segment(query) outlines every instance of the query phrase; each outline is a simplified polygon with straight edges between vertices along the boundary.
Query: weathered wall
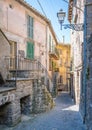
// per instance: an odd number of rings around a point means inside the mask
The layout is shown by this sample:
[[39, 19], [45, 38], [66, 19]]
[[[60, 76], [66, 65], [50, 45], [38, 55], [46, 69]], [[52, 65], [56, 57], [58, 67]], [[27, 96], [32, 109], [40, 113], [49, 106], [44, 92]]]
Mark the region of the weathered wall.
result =
[[[26, 56], [26, 47], [27, 49], [26, 44], [28, 39], [29, 40], [28, 36], [27, 35], [27, 15], [31, 15], [29, 16], [33, 17], [34, 21], [33, 26], [33, 41], [35, 45], [35, 55], [36, 57], [40, 57], [40, 59], [43, 65], [46, 66], [46, 27], [47, 23], [42, 18], [31, 11], [29, 10], [25, 7], [21, 5], [17, 2], [14, 0], [15, 1], [9, 0], [5, 1], [0, 1], [0, 11], [1, 9], [0, 16], [1, 22], [0, 26], [4, 31], [9, 40], [14, 41], [19, 44], [17, 44], [17, 49], [19, 50], [23, 50], [25, 53], [25, 58]], [[12, 8], [10, 7], [11, 5], [12, 7]], [[18, 55], [18, 50], [17, 53]], [[3, 14], [3, 18], [2, 16]]]
[[[75, 101], [78, 105], [80, 102], [80, 93], [81, 89], [80, 91], [81, 86], [81, 82], [79, 82], [83, 79], [81, 78], [82, 68], [82, 55], [83, 39], [83, 31], [79, 31], [71, 30], [71, 52], [72, 64], [73, 68], [72, 66], [73, 75], [74, 93], [75, 97]], [[79, 0], [76, 1], [76, 5], [75, 7], [73, 7], [72, 22], [73, 20], [74, 24], [79, 24], [84, 22], [84, 17], [83, 13], [84, 15], [83, 11], [80, 10], [84, 10], [84, 0], [81, 1]], [[77, 5], [77, 7], [81, 8], [80, 9], [76, 8]]]
[[33, 112], [36, 113], [44, 112], [50, 110], [52, 107], [53, 109], [54, 104], [55, 106], [53, 99], [47, 89], [45, 85], [40, 82], [42, 81], [38, 80], [34, 80], [33, 85], [33, 95], [34, 93], [33, 101]]
[[71, 48], [69, 44], [64, 45], [66, 44], [60, 44], [56, 46], [58, 47], [57, 48], [59, 52], [59, 59], [58, 63], [60, 76], [62, 76], [62, 83], [61, 88], [58, 89], [67, 90], [68, 80], [67, 78], [70, 78], [70, 75], [68, 74], [70, 71], [70, 60], [71, 62], [70, 57]]
[[8, 64], [9, 60], [8, 62], [6, 58], [7, 55], [7, 57], [10, 56], [10, 44], [9, 43], [1, 31], [0, 32], [0, 72], [4, 80], [7, 78], [8, 70], [8, 66], [9, 68]]
[[16, 87], [9, 89], [11, 90], [6, 90], [6, 88], [4, 88], [4, 91], [0, 92], [0, 124], [13, 125], [17, 124], [20, 120], [21, 122], [21, 114], [25, 114], [25, 115], [33, 113], [37, 113], [44, 112], [49, 110], [55, 105], [52, 97], [51, 96], [51, 95], [44, 84], [42, 84], [41, 80], [34, 79], [36, 80], [28, 79], [17, 79], [16, 83]]
[[0, 113], [0, 114], [2, 118], [0, 118], [0, 123], [10, 125], [14, 125], [18, 123], [21, 119], [21, 113], [26, 114], [30, 114], [32, 111], [32, 103], [33, 91], [32, 80], [17, 80], [16, 82], [17, 88], [14, 88], [9, 91], [4, 91], [0, 93], [0, 109], [4, 108], [3, 109], [3, 113], [1, 110]]
[[88, 4], [86, 7], [87, 11], [86, 9], [87, 13], [87, 20], [86, 18], [87, 22], [86, 20], [87, 24], [87, 31], [86, 29], [87, 33], [87, 34], [86, 38], [87, 36], [86, 45], [87, 52], [85, 52], [85, 53], [87, 57], [86, 64], [85, 62], [86, 68], [86, 87], [85, 85], [86, 89], [85, 87], [86, 91], [85, 90], [86, 98], [85, 102], [86, 106], [86, 109], [85, 107], [86, 111], [86, 115], [85, 119], [86, 117], [86, 122], [89, 130], [91, 130], [92, 128], [92, 12], [91, 14], [92, 8], [92, 1], [88, 0], [87, 0], [87, 4]]

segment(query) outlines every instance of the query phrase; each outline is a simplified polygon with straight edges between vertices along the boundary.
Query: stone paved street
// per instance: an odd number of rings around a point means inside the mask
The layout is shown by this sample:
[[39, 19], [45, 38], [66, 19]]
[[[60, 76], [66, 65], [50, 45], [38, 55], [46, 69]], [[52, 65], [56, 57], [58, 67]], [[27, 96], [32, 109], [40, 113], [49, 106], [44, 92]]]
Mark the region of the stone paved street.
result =
[[80, 115], [78, 111], [78, 107], [75, 105], [74, 104], [72, 100], [68, 94], [67, 93], [63, 93], [61, 94], [55, 99], [56, 105], [51, 111], [41, 114], [35, 115], [36, 116], [23, 117], [23, 121], [15, 127], [13, 128], [6, 128], [2, 129], [0, 126], [0, 130], [86, 130], [85, 126], [82, 123]]

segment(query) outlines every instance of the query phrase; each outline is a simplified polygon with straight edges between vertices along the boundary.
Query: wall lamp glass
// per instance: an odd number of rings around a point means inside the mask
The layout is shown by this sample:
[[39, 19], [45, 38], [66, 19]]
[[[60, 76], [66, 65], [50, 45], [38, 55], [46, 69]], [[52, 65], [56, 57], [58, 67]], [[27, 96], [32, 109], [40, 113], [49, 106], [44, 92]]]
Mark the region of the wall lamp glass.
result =
[[65, 19], [66, 13], [61, 9], [57, 14], [58, 20], [60, 24], [61, 28], [62, 31], [62, 27], [63, 25], [66, 30], [68, 28], [76, 31], [83, 31], [83, 23], [75, 24], [63, 24]]

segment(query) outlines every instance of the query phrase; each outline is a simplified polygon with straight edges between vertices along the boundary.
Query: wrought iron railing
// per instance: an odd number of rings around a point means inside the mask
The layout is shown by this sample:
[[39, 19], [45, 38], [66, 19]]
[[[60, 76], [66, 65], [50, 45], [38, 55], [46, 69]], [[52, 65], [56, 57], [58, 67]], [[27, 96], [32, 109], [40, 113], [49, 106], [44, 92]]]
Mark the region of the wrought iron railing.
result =
[[12, 57], [14, 58], [10, 57], [6, 57], [5, 60], [7, 61], [8, 69], [11, 70], [17, 70], [15, 69], [20, 70], [39, 70], [40, 68], [40, 67], [37, 60], [33, 59], [35, 60], [26, 59], [28, 58], [24, 58], [17, 56], [19, 57]]
[[[7, 66], [8, 72], [9, 72], [7, 76], [7, 79], [15, 79], [15, 80], [19, 78], [31, 78], [36, 79], [34, 78], [38, 79], [41, 79], [44, 85], [49, 86], [48, 83], [47, 81], [49, 80], [50, 83], [52, 83], [52, 80], [47, 70], [41, 63], [39, 60], [40, 59], [34, 58], [34, 60], [29, 59], [20, 57], [19, 56], [17, 57], [12, 57], [14, 58], [9, 57], [5, 57], [5, 59]], [[48, 86], [48, 91], [49, 89], [49, 88]]]
[[52, 46], [51, 47], [51, 48], [49, 52], [54, 54], [58, 56], [56, 57], [59, 57], [59, 53], [56, 47]]
[[50, 79], [48, 80], [52, 82], [52, 79], [47, 70], [41, 63], [41, 62], [38, 61], [38, 63], [42, 70], [42, 76], [40, 77], [45, 77], [44, 83], [47, 87], [47, 81], [46, 80]]

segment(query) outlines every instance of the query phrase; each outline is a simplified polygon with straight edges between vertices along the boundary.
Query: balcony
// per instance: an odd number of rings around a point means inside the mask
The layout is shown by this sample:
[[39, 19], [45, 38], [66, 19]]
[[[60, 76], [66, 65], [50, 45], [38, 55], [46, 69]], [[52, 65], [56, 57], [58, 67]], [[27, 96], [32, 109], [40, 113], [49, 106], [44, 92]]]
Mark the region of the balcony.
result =
[[5, 60], [7, 64], [7, 68], [9, 72], [8, 76], [6, 77], [9, 79], [16, 79], [17, 76], [18, 80], [20, 78], [31, 78], [35, 79], [39, 76], [42, 71], [42, 69], [40, 64], [37, 60], [33, 59], [35, 60], [29, 60], [31, 59], [23, 58], [18, 56], [16, 57], [11, 58], [13, 57], [6, 57]]
[[54, 68], [54, 70], [53, 68], [54, 72], [59, 72], [59, 68]]
[[50, 57], [56, 59], [54, 60], [59, 60], [59, 54], [58, 50], [54, 47], [51, 47], [50, 52], [49, 50], [49, 55]]

